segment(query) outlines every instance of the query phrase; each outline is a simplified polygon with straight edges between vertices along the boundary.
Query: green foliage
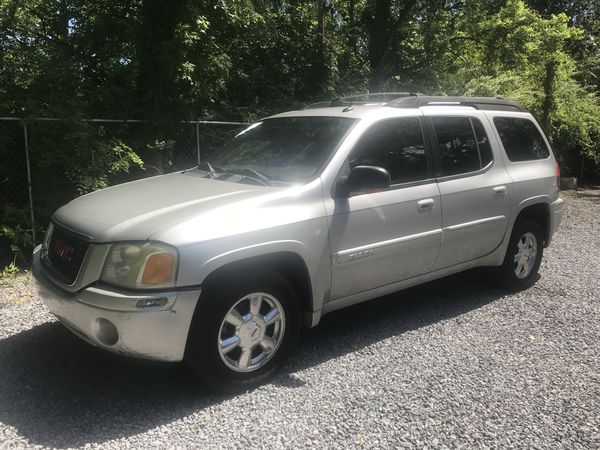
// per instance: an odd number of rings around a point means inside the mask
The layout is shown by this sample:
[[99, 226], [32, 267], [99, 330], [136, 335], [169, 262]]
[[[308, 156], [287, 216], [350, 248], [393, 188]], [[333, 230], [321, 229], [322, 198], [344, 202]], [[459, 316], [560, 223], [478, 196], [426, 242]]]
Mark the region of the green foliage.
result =
[[588, 92], [572, 79], [560, 80], [557, 84], [557, 94], [556, 109], [553, 113], [551, 132], [553, 143], [556, 148], [561, 150], [558, 156], [561, 161], [567, 175], [578, 176], [577, 166], [582, 155], [595, 164], [600, 168], [600, 106], [597, 95]]
[[5, 266], [0, 272], [0, 281], [8, 279], [14, 279], [20, 272], [20, 270], [18, 266], [13, 262], [11, 262], [11, 263]]
[[136, 167], [143, 168], [143, 162], [133, 149], [123, 142], [116, 139], [111, 139], [108, 143], [100, 142], [92, 154], [93, 158], [94, 170], [91, 172], [96, 175], [89, 184], [81, 182], [79, 184], [80, 188], [90, 191], [109, 186], [110, 177], [116, 175], [124, 173], [129, 173], [132, 167]]
[[[460, 39], [464, 56], [459, 60], [454, 60], [449, 63], [458, 76], [448, 83], [452, 90], [469, 95], [499, 95], [516, 100], [528, 108], [541, 119], [557, 153], [565, 174], [575, 175], [582, 154], [597, 163], [600, 155], [599, 135], [600, 131], [600, 103], [594, 93], [585, 89], [573, 76], [578, 63], [568, 52], [569, 46], [582, 39], [583, 30], [569, 25], [569, 18], [563, 13], [544, 17], [526, 7], [522, 0], [509, 0], [497, 13], [475, 21], [468, 15], [457, 18], [462, 25], [457, 28], [455, 37]], [[551, 79], [547, 79], [549, 64], [553, 70]]]
[[[24, 217], [24, 211], [16, 211], [9, 207], [5, 207], [3, 212], [7, 214], [0, 227], [0, 267], [4, 267], [4, 265], [13, 265], [17, 262], [20, 264], [26, 264], [29, 259], [29, 255], [26, 250], [31, 250], [33, 246], [31, 230], [24, 227], [21, 223], [26, 223]], [[22, 216], [21, 218], [16, 216]]]
[[175, 145], [175, 141], [170, 139], [166, 139], [168, 140], [156, 140], [152, 143], [146, 145], [149, 150], [162, 152], [171, 151]]
[[132, 167], [138, 167], [143, 169], [143, 160], [137, 155], [133, 149], [123, 142], [118, 140], [113, 139], [109, 147], [107, 152], [109, 156], [106, 162], [108, 166], [108, 172], [110, 175], [114, 175], [122, 173], [128, 173]]
[[19, 224], [12, 227], [5, 225], [0, 225], [0, 236], [10, 239], [11, 243], [10, 247], [12, 251], [16, 253], [20, 251], [20, 248], [24, 247], [31, 244], [31, 237], [30, 230], [23, 229]]
[[[100, 141], [89, 141], [85, 138], [84, 142], [88, 145], [74, 148], [72, 154], [76, 159], [66, 159], [65, 174], [77, 190], [79, 195], [108, 187], [112, 176], [129, 173], [132, 167], [143, 168], [143, 161], [128, 145], [116, 139], [112, 139], [108, 142]], [[85, 165], [82, 160], [86, 160]], [[89, 159], [91, 156], [91, 165]]]

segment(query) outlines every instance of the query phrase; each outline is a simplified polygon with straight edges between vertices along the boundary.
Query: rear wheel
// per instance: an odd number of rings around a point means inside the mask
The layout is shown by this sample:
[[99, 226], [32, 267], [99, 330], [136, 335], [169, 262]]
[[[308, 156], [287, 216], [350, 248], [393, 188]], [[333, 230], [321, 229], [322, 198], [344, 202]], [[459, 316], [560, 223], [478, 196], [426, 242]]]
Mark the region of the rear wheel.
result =
[[503, 264], [498, 268], [499, 279], [502, 285], [508, 288], [517, 290], [524, 289], [532, 285], [537, 278], [538, 271], [543, 255], [543, 244], [542, 231], [537, 222], [529, 219], [522, 219], [517, 222], [513, 229]]
[[299, 334], [299, 320], [298, 305], [295, 290], [283, 276], [274, 271], [260, 270], [250, 276], [238, 277], [223, 277], [206, 287], [202, 295], [190, 329], [186, 351], [186, 361], [194, 373], [208, 385], [219, 390], [233, 392], [246, 390], [256, 386], [272, 377], [292, 352]]

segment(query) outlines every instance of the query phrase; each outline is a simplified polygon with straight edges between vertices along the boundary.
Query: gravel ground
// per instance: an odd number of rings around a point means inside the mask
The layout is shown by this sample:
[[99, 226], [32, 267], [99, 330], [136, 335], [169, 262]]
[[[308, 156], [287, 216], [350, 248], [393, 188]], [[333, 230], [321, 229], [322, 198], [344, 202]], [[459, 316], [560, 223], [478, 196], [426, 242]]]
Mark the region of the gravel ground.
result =
[[485, 270], [465, 273], [396, 294], [325, 317], [320, 326], [305, 333], [296, 355], [274, 381], [249, 393], [230, 397], [213, 394], [198, 386], [183, 365], [150, 364], [107, 354], [79, 341], [55, 321], [36, 298], [29, 277], [22, 277], [10, 287], [0, 285], [0, 447], [110, 448], [191, 446], [205, 448], [292, 448], [471, 448], [475, 447], [600, 448], [600, 191], [567, 194], [566, 216], [552, 247], [547, 249], [536, 286], [513, 296], [490, 287]]

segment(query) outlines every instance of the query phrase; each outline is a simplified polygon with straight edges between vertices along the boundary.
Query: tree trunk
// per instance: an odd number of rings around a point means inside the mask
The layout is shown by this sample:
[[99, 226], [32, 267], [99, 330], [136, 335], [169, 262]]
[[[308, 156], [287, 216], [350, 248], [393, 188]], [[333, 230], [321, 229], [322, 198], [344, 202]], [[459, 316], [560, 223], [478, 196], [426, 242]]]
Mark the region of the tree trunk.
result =
[[327, 9], [326, 6], [326, 0], [318, 0], [317, 5], [317, 30], [316, 30], [314, 54], [315, 58], [313, 67], [311, 73], [308, 77], [311, 88], [309, 90], [309, 97], [317, 95], [317, 96], [321, 96], [325, 93], [326, 89], [325, 87], [328, 76], [328, 68], [326, 60], [325, 41], [325, 29]]
[[324, 40], [325, 10], [324, 4], [325, 0], [318, 0], [317, 5], [317, 43], [321, 49], [325, 41]]
[[558, 63], [554, 60], [553, 60], [546, 63], [546, 71], [544, 83], [544, 99], [541, 122], [546, 131], [549, 130], [550, 115], [554, 107], [554, 80]]
[[165, 2], [161, 0], [143, 0], [140, 7], [141, 23], [136, 44], [137, 52], [138, 81], [140, 100], [140, 110], [143, 118], [153, 121], [171, 120], [170, 114], [177, 110], [177, 101], [178, 95], [175, 82], [178, 65], [181, 61], [181, 47], [176, 37], [176, 28], [188, 15], [187, 2], [182, 1], [172, 2]]
[[375, 92], [380, 91], [385, 81], [385, 64], [384, 57], [386, 53], [386, 49], [389, 43], [389, 26], [391, 14], [391, 0], [376, 0], [375, 13], [372, 32], [369, 45], [369, 61], [371, 78], [369, 84], [370, 91]]
[[349, 21], [348, 19], [349, 25], [349, 30], [350, 38], [349, 40], [352, 51], [356, 51], [357, 45], [357, 36], [355, 28], [356, 27], [355, 18], [355, 0], [350, 0], [348, 10]]
[[394, 51], [393, 46], [399, 32], [406, 23], [410, 20], [412, 12], [418, 0], [406, 0], [402, 2], [402, 7], [398, 13], [397, 17], [392, 23], [391, 0], [376, 0], [374, 24], [369, 45], [369, 59], [371, 75], [370, 86], [370, 92], [374, 92], [381, 91], [390, 73], [389, 67], [390, 57]]

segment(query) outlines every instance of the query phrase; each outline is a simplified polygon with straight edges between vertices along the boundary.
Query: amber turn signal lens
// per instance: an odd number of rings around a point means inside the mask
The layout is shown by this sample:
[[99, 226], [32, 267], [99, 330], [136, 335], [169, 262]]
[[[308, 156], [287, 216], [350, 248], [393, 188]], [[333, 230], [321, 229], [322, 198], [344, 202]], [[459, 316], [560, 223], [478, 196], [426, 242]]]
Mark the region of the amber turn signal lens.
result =
[[174, 269], [175, 259], [173, 255], [167, 252], [160, 252], [158, 253], [154, 253], [148, 256], [145, 265], [141, 281], [144, 284], [148, 284], [155, 285], [170, 283], [172, 280]]

